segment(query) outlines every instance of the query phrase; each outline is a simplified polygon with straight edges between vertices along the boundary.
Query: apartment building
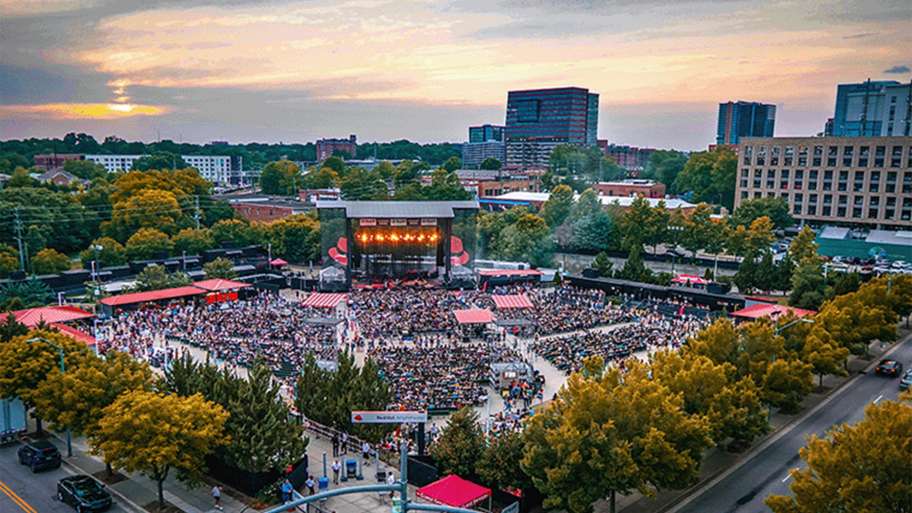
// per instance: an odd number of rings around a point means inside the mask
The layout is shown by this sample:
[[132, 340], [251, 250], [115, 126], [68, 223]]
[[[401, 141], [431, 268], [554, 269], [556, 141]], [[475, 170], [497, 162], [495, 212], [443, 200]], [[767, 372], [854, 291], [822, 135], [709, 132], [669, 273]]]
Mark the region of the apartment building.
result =
[[[236, 157], [233, 164], [231, 156], [203, 155], [182, 155], [181, 157], [187, 165], [198, 170], [202, 177], [216, 184], [225, 184], [230, 183], [233, 169], [240, 171], [242, 165], [240, 157]], [[146, 155], [130, 155], [86, 154], [83, 158], [104, 166], [108, 172], [127, 171], [131, 170], [135, 161]]]
[[746, 199], [777, 196], [787, 201], [792, 216], [801, 222], [817, 225], [828, 224], [887, 229], [909, 229], [912, 225], [912, 137], [834, 137], [756, 138], [742, 138], [738, 146], [739, 158], [735, 202], [736, 209]]

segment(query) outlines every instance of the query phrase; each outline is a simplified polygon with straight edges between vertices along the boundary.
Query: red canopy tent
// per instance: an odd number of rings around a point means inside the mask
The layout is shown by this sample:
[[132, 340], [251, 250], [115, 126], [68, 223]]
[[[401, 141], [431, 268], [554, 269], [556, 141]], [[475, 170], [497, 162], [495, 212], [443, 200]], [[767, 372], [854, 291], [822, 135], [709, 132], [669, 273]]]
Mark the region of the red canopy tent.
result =
[[348, 295], [344, 293], [312, 293], [302, 304], [301, 306], [319, 308], [335, 308], [340, 303], [347, 300]]
[[679, 274], [672, 279], [673, 283], [688, 285], [707, 285], [709, 281], [701, 277], [696, 275], [686, 274]]
[[[30, 328], [34, 327], [42, 321], [49, 324], [66, 322], [94, 317], [94, 314], [86, 311], [74, 306], [64, 305], [59, 306], [51, 306], [39, 307], [15, 311], [11, 312], [18, 322]], [[4, 317], [9, 314], [3, 314]]]
[[492, 494], [491, 489], [464, 479], [456, 475], [449, 475], [441, 479], [418, 489], [417, 496], [437, 504], [445, 505], [462, 508], [470, 508], [480, 503], [486, 499], [490, 500]]
[[50, 325], [61, 333], [70, 337], [77, 341], [82, 342], [89, 346], [94, 346], [97, 342], [94, 337], [80, 330], [64, 324], [59, 323], [55, 323]]
[[494, 300], [495, 304], [498, 309], [510, 309], [529, 308], [533, 308], [534, 306], [527, 296], [526, 294], [518, 294], [514, 295], [492, 295], [492, 299]]
[[780, 317], [783, 317], [791, 313], [799, 318], [814, 315], [817, 311], [803, 309], [775, 304], [770, 304], [758, 303], [730, 313], [730, 316], [742, 319], [753, 320], [761, 318], [765, 318], [775, 320]]
[[288, 265], [287, 261], [281, 258], [276, 258], [270, 261], [270, 265], [274, 266], [275, 267], [283, 267]]
[[113, 296], [102, 299], [100, 303], [107, 306], [121, 306], [163, 300], [202, 295], [207, 292], [203, 289], [193, 286], [184, 286], [178, 287], [144, 292], [130, 293]]
[[494, 318], [492, 312], [487, 309], [480, 309], [475, 308], [471, 309], [456, 310], [453, 312], [459, 324], [485, 324], [493, 322]]

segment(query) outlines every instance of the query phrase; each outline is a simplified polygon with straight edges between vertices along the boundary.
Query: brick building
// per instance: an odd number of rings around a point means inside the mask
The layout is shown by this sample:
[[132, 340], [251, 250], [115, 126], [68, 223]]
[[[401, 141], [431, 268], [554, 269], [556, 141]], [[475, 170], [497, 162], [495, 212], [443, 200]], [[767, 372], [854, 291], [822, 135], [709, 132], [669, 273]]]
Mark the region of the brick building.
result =
[[650, 158], [657, 150], [653, 148], [642, 148], [631, 146], [610, 144], [605, 140], [598, 140], [598, 146], [606, 156], [615, 160], [619, 166], [633, 173], [638, 173], [646, 169]]
[[609, 182], [599, 182], [592, 187], [601, 195], [612, 196], [640, 196], [648, 198], [665, 198], [666, 185], [664, 184], [650, 180], [640, 179], [628, 179], [628, 180]]
[[63, 167], [65, 162], [71, 160], [84, 160], [84, 155], [80, 154], [60, 154], [55, 153], [51, 154], [38, 154], [34, 155], [34, 166], [46, 170], [51, 170]]
[[336, 152], [344, 152], [351, 158], [355, 157], [357, 148], [356, 135], [352, 134], [348, 139], [320, 139], [316, 141], [316, 161], [321, 162], [332, 156]]

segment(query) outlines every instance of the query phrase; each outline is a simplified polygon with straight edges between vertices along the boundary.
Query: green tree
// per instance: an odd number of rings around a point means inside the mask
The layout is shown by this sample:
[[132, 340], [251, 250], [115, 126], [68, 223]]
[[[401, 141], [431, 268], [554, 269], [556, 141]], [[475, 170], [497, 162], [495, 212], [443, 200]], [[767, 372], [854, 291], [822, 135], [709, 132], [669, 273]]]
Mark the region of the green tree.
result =
[[481, 480], [490, 487], [501, 490], [509, 488], [523, 490], [532, 487], [531, 481], [520, 466], [525, 448], [525, 441], [521, 432], [510, 431], [490, 438], [476, 465], [476, 473]]
[[41, 186], [40, 182], [30, 176], [29, 170], [21, 167], [15, 169], [10, 178], [5, 184], [5, 187], [10, 188], [36, 188]]
[[219, 257], [203, 265], [203, 270], [207, 279], [221, 278], [230, 280], [236, 278], [237, 274], [234, 270], [234, 264], [228, 259]]
[[815, 330], [805, 339], [802, 350], [801, 359], [812, 366], [814, 374], [818, 375], [818, 386], [823, 387], [823, 377], [826, 375], [847, 376], [847, 371], [844, 364], [849, 352], [847, 348], [841, 346], [827, 336], [822, 336], [821, 330]]
[[626, 371], [605, 367], [600, 359], [587, 361], [583, 374], [573, 374], [554, 400], [528, 421], [525, 431], [526, 444], [522, 467], [545, 497], [544, 508], [560, 508], [575, 513], [591, 512], [594, 501], [608, 497], [611, 513], [615, 511], [615, 495], [636, 491], [651, 496], [661, 489], [686, 487], [696, 481], [702, 451], [711, 444], [709, 424], [704, 418], [687, 414], [680, 395], [672, 393], [661, 382], [651, 379], [646, 365], [635, 361], [629, 363]]
[[121, 468], [129, 472], [140, 472], [157, 483], [159, 506], [164, 507], [163, 483], [172, 469], [178, 471], [178, 476], [192, 480], [198, 479], [205, 467], [205, 457], [218, 447], [231, 441], [223, 432], [229, 414], [220, 406], [206, 400], [200, 395], [184, 397], [137, 390], [122, 395], [113, 403], [105, 408], [96, 430], [89, 435], [94, 450], [103, 455], [105, 461], [117, 468]]
[[174, 246], [174, 253], [179, 254], [200, 255], [205, 251], [215, 247], [215, 240], [210, 229], [206, 228], [186, 228], [179, 231], [172, 239]]
[[189, 167], [180, 155], [168, 152], [156, 152], [152, 154], [144, 156], [134, 161], [132, 166], [132, 170], [140, 171], [157, 170], [169, 170], [184, 169]]
[[38, 386], [34, 397], [36, 409], [44, 420], [48, 421], [57, 429], [70, 429], [79, 436], [92, 432], [101, 418], [103, 409], [114, 402], [122, 394], [135, 390], [152, 391], [154, 382], [153, 373], [146, 363], [135, 359], [127, 353], [111, 351], [102, 358], [90, 356], [80, 365], [63, 373], [54, 368]]
[[7, 283], [0, 286], [0, 310], [6, 311], [47, 305], [54, 297], [53, 293], [45, 284], [34, 277], [27, 279], [28, 280]]
[[592, 268], [598, 272], [599, 276], [606, 277], [612, 277], [612, 272], [613, 264], [610, 260], [608, 254], [604, 252], [599, 252], [596, 256], [592, 264]]
[[521, 215], [514, 223], [505, 227], [500, 234], [503, 239], [501, 249], [498, 254], [504, 258], [519, 261], [524, 261], [536, 266], [549, 266], [553, 255], [553, 243], [550, 231], [544, 219], [536, 215], [527, 213]]
[[89, 269], [93, 260], [97, 260], [97, 266], [100, 267], [123, 265], [127, 260], [125, 247], [112, 237], [101, 237], [92, 241], [88, 248], [79, 253], [84, 268]]
[[294, 215], [274, 222], [269, 225], [270, 238], [273, 245], [273, 254], [282, 257], [291, 262], [308, 262], [319, 258], [320, 246], [320, 238], [319, 223], [311, 215]]
[[31, 262], [33, 272], [39, 275], [59, 273], [70, 269], [70, 259], [65, 255], [51, 248], [46, 248], [39, 251], [32, 257]]
[[571, 245], [574, 249], [584, 251], [603, 251], [617, 246], [617, 228], [613, 217], [607, 212], [601, 209], [597, 209], [588, 215], [581, 217], [572, 223], [571, 228], [572, 239]]
[[803, 398], [813, 389], [812, 373], [813, 369], [812, 365], [804, 362], [797, 358], [778, 359], [769, 364], [763, 377], [762, 394], [765, 402], [780, 409], [786, 413], [793, 413], [797, 411]]
[[135, 232], [126, 242], [126, 253], [129, 260], [143, 260], [155, 258], [164, 255], [166, 256], [170, 254], [173, 248], [173, 243], [169, 237], [164, 233], [154, 228], [142, 228]]
[[456, 156], [451, 156], [445, 161], [441, 167], [448, 172], [453, 172], [457, 170], [462, 168], [462, 162], [460, 158]]
[[480, 165], [480, 169], [489, 170], [500, 170], [502, 166], [502, 162], [494, 157], [488, 157], [482, 161]]
[[436, 171], [432, 174], [432, 178], [430, 186], [422, 189], [422, 193], [423, 199], [434, 201], [444, 201], [465, 200], [470, 199], [471, 195], [461, 184], [458, 177], [455, 172], [448, 172], [441, 169]]
[[749, 226], [755, 220], [761, 217], [768, 217], [773, 223], [775, 229], [782, 229], [794, 225], [794, 220], [790, 215], [787, 202], [782, 198], [771, 197], [747, 199], [740, 204], [731, 216], [730, 221], [734, 226], [741, 225]]
[[735, 186], [737, 179], [737, 155], [729, 148], [720, 148], [713, 151], [692, 153], [683, 169], [676, 178], [674, 186], [679, 193], [687, 191], [691, 192], [695, 201], [719, 204], [733, 211]]
[[829, 294], [826, 280], [823, 274], [822, 264], [814, 261], [807, 260], [796, 267], [792, 274], [791, 285], [791, 291], [789, 297], [789, 304], [796, 307], [817, 310]]
[[378, 174], [368, 172], [361, 168], [353, 168], [346, 173], [340, 181], [340, 191], [343, 199], [350, 200], [388, 200], [388, 190], [387, 185]]
[[658, 150], [651, 155], [643, 174], [642, 177], [655, 180], [666, 185], [668, 193], [673, 194], [678, 192], [675, 187], [677, 177], [683, 169], [688, 160], [686, 155], [680, 152], [672, 150]]
[[153, 228], [168, 234], [175, 233], [182, 215], [182, 209], [174, 195], [168, 191], [149, 189], [138, 192], [127, 200], [114, 204], [112, 218], [108, 230], [117, 238], [124, 240], [141, 228]]
[[714, 220], [712, 218], [712, 209], [707, 203], [700, 203], [694, 209], [686, 218], [680, 237], [680, 242], [683, 247], [692, 252], [692, 258], [695, 259], [697, 252], [707, 247], [710, 243], [716, 229]]
[[484, 436], [478, 421], [478, 415], [471, 407], [465, 407], [450, 416], [438, 439], [431, 447], [431, 454], [442, 472], [446, 474], [456, 474], [470, 479], [475, 476], [476, 468], [483, 455], [485, 445]]
[[275, 162], [271, 162], [263, 168], [260, 175], [259, 184], [261, 189], [264, 194], [271, 194], [291, 196], [295, 194], [297, 181], [300, 179], [300, 168], [292, 162], [288, 160], [280, 160]]
[[334, 155], [327, 159], [323, 162], [322, 166], [330, 169], [339, 174], [344, 174], [346, 170], [346, 166], [344, 161], [340, 156]]
[[11, 273], [19, 269], [19, 255], [17, 250], [11, 246], [7, 244], [0, 243], [0, 278], [5, 278]]
[[551, 191], [549, 198], [542, 206], [542, 216], [547, 224], [553, 228], [562, 224], [570, 214], [574, 203], [574, 194], [570, 187], [566, 185], [559, 185]]
[[181, 272], [168, 273], [164, 266], [156, 264], [148, 265], [136, 276], [136, 281], [132, 288], [136, 291], [160, 290], [167, 288], [189, 285], [191, 281], [187, 275]]
[[899, 513], [908, 512], [912, 506], [912, 460], [909, 456], [912, 430], [912, 406], [902, 401], [886, 401], [867, 406], [864, 419], [856, 424], [839, 424], [822, 437], [812, 434], [800, 454], [807, 467], [790, 471], [792, 496], [771, 496], [765, 501], [774, 513], [808, 513], [845, 511]]
[[339, 176], [336, 171], [329, 167], [323, 166], [319, 170], [312, 168], [302, 177], [302, 187], [306, 189], [326, 189], [335, 187], [339, 180]]
[[3, 323], [0, 323], [0, 343], [7, 342], [16, 337], [27, 334], [29, 330], [24, 324], [18, 322], [15, 316], [12, 312], [8, 312], [4, 318]]
[[228, 244], [235, 246], [242, 246], [250, 243], [253, 239], [253, 234], [249, 224], [245, 221], [238, 219], [229, 219], [227, 220], [222, 220], [214, 224], [210, 229], [213, 238], [217, 245]]
[[809, 227], [805, 225], [789, 245], [788, 252], [790, 258], [798, 264], [806, 262], [819, 262], [820, 258], [818, 254], [818, 246], [815, 241], [816, 235], [814, 231]]

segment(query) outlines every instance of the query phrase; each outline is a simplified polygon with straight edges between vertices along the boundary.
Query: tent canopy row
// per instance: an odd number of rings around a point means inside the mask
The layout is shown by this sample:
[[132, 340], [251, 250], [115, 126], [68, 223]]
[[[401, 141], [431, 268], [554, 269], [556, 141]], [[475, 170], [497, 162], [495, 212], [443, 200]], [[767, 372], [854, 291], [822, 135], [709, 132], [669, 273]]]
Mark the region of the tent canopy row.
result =
[[531, 302], [526, 294], [517, 294], [513, 295], [492, 295], [492, 299], [494, 300], [495, 304], [498, 309], [509, 309], [532, 308], [534, 307], [533, 303]]
[[305, 307], [322, 308], [334, 308], [342, 302], [347, 301], [348, 297], [348, 293], [314, 293], [309, 295], [301, 305]]

